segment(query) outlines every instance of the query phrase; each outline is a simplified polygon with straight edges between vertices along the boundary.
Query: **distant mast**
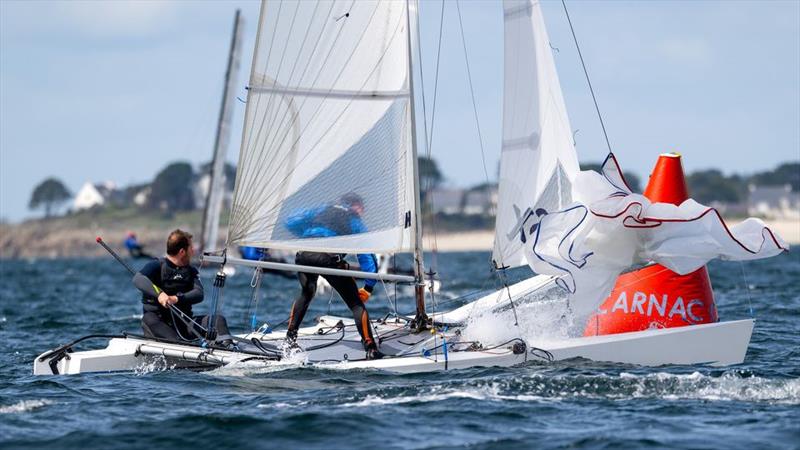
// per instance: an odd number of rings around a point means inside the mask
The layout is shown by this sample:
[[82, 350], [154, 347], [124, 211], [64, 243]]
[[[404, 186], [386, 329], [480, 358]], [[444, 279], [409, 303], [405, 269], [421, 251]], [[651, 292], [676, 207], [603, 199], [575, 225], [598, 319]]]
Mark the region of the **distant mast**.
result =
[[217, 127], [213, 157], [210, 170], [210, 180], [204, 210], [201, 232], [200, 247], [202, 251], [214, 250], [218, 244], [219, 222], [225, 187], [225, 159], [230, 138], [230, 125], [235, 95], [235, 86], [240, 65], [240, 53], [241, 31], [243, 23], [240, 10], [236, 9], [235, 16], [222, 100]]

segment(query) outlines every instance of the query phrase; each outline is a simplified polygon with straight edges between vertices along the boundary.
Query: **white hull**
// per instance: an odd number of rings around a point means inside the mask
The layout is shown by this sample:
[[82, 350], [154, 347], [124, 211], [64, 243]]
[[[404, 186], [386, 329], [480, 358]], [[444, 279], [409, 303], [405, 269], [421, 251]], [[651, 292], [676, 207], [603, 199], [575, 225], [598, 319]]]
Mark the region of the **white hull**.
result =
[[[522, 352], [519, 346], [515, 349], [511, 343], [490, 349], [469, 349], [467, 344], [459, 342], [459, 337], [451, 333], [444, 334], [448, 342], [447, 356], [443, 353], [441, 333], [434, 336], [428, 332], [413, 334], [403, 327], [403, 323], [374, 323], [376, 333], [384, 338], [380, 348], [388, 356], [380, 360], [364, 360], [364, 351], [352, 324], [352, 320], [326, 316], [316, 326], [301, 329], [298, 344], [308, 349], [303, 359], [292, 359], [307, 364], [340, 369], [374, 369], [398, 373], [413, 373], [474, 367], [511, 366], [531, 361], [558, 360], [581, 358], [597, 361], [653, 366], [673, 364], [706, 364], [721, 366], [741, 363], [744, 359], [754, 324], [752, 319], [603, 336], [577, 338], [550, 342], [529, 342]], [[245, 353], [217, 349], [209, 350], [196, 346], [165, 343], [130, 336], [111, 339], [105, 349], [69, 353], [52, 365], [58, 374], [75, 374], [97, 372], [132, 371], [153, 364], [168, 368], [212, 368], [234, 363], [248, 366], [267, 367], [285, 363], [253, 352]], [[34, 361], [34, 374], [47, 375], [55, 373], [46, 352]], [[284, 332], [276, 332], [268, 334], [252, 333], [241, 338], [259, 338], [270, 348], [276, 348], [268, 343], [282, 343]], [[334, 328], [340, 321], [345, 329]]]

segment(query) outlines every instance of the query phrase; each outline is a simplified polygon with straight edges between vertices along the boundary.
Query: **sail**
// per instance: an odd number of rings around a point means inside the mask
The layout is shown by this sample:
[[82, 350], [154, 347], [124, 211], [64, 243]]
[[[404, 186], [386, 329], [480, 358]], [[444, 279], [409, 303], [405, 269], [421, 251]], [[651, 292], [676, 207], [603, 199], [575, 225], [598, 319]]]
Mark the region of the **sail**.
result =
[[520, 235], [520, 227], [526, 211], [557, 211], [571, 203], [572, 180], [579, 169], [570, 126], [539, 1], [523, 0], [504, 0], [504, 91], [502, 145], [500, 166], [499, 189], [493, 256], [494, 264], [499, 267], [516, 267], [526, 263]]
[[788, 245], [759, 219], [751, 218], [729, 227], [717, 211], [689, 199], [678, 205], [667, 203], [654, 203], [642, 195], [632, 193], [625, 182], [615, 157], [609, 153], [600, 173], [592, 171], [579, 172], [574, 179], [575, 202], [566, 208], [540, 215], [531, 214], [526, 218], [522, 231], [526, 257], [531, 268], [538, 273], [558, 276], [556, 283], [569, 293], [572, 312], [580, 317], [593, 312], [612, 290], [619, 274], [634, 265], [653, 261], [680, 275], [690, 274], [715, 258], [737, 261], [759, 259], [774, 256], [788, 250]]
[[202, 223], [200, 247], [203, 251], [217, 249], [219, 229], [219, 224], [226, 182], [224, 170], [228, 144], [230, 140], [230, 126], [235, 98], [235, 87], [240, 65], [241, 39], [243, 20], [238, 9], [235, 14], [234, 26], [229, 55], [223, 92], [223, 96], [218, 123], [213, 156], [210, 167], [210, 179]]
[[[262, 5], [258, 36], [251, 72], [245, 120], [228, 235], [228, 245], [237, 245], [332, 252], [385, 252], [411, 250], [415, 238], [411, 221], [414, 207], [410, 109], [408, 47], [406, 2], [350, 1], [303, 2], [265, 1]], [[364, 206], [359, 218], [363, 226], [357, 229], [332, 224], [333, 218], [350, 217], [346, 202], [358, 198]], [[290, 224], [298, 217], [308, 217], [312, 227], [325, 228], [327, 233], [305, 233]], [[317, 213], [326, 218], [317, 220], [312, 218]]]

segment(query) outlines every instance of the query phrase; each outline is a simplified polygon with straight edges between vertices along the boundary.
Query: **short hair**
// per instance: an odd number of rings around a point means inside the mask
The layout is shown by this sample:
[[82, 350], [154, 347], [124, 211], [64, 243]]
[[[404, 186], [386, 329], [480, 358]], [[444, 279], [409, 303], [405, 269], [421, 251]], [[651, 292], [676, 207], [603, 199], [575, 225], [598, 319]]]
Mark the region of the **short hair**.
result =
[[167, 254], [173, 256], [177, 255], [181, 249], [187, 249], [191, 245], [191, 241], [193, 237], [190, 233], [177, 229], [170, 233], [167, 242]]
[[340, 198], [340, 202], [343, 206], [350, 207], [357, 204], [362, 206], [364, 206], [364, 202], [362, 197], [354, 192], [350, 192], [345, 194]]

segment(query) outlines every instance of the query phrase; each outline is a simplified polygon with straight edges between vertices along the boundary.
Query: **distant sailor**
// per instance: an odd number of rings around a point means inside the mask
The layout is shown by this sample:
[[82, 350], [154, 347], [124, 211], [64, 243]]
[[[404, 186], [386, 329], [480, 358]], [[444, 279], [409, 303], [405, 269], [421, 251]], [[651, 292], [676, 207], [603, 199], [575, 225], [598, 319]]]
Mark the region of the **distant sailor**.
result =
[[128, 249], [129, 253], [132, 258], [144, 258], [153, 259], [154, 257], [149, 254], [144, 252], [144, 246], [139, 243], [135, 232], [129, 231], [126, 236], [124, 243], [125, 247]]
[[[192, 306], [203, 301], [204, 293], [197, 269], [189, 265], [193, 254], [192, 235], [179, 229], [170, 233], [167, 242], [167, 257], [148, 262], [133, 278], [133, 283], [142, 293], [143, 312], [142, 325], [145, 336], [166, 339], [174, 341], [197, 339], [205, 334], [189, 321], [186, 316], [207, 329], [209, 320], [208, 315], [192, 316]], [[217, 315], [215, 326], [219, 337], [230, 335], [224, 316]], [[171, 310], [170, 305], [175, 305], [185, 316], [182, 320], [181, 315]], [[158, 294], [154, 285], [164, 290]]]
[[[367, 231], [361, 217], [364, 211], [364, 200], [356, 193], [348, 193], [341, 197], [339, 203], [300, 211], [287, 219], [286, 226], [295, 236], [302, 238], [315, 238], [348, 235], [362, 233]], [[322, 275], [339, 294], [352, 312], [358, 332], [361, 336], [367, 359], [381, 359], [384, 355], [379, 351], [370, 326], [369, 316], [364, 304], [369, 298], [376, 283], [375, 279], [366, 279], [363, 287], [359, 289], [353, 277]], [[288, 323], [287, 340], [292, 343], [296, 340], [298, 329], [315, 294], [319, 275], [310, 273], [297, 273], [302, 291], [293, 304]], [[345, 254], [335, 254], [301, 251], [296, 254], [296, 264], [320, 267], [346, 269], [350, 266], [345, 260]], [[377, 273], [377, 260], [374, 254], [357, 254], [361, 271]]]

